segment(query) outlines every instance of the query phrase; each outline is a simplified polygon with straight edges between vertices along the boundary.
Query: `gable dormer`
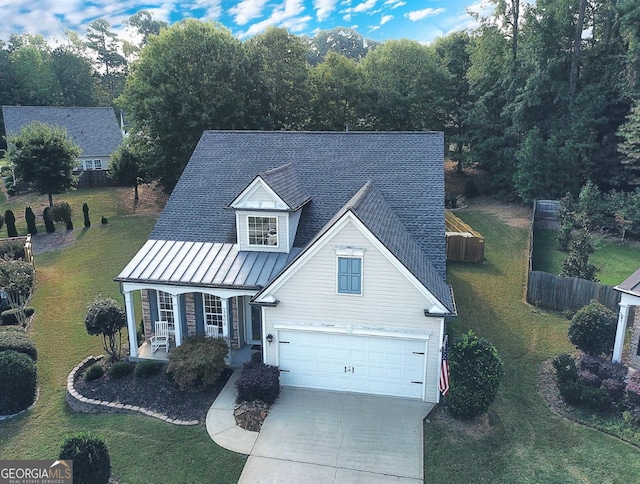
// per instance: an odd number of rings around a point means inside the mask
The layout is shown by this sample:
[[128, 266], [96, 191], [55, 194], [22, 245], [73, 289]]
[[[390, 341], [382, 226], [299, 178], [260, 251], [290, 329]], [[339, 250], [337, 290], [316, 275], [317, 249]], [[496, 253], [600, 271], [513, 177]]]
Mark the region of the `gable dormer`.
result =
[[310, 197], [306, 196], [306, 191], [292, 166], [288, 164], [260, 174], [255, 177], [228, 206], [235, 210], [236, 220], [237, 242], [241, 250], [279, 252], [289, 252], [292, 248], [303, 206], [310, 201]]

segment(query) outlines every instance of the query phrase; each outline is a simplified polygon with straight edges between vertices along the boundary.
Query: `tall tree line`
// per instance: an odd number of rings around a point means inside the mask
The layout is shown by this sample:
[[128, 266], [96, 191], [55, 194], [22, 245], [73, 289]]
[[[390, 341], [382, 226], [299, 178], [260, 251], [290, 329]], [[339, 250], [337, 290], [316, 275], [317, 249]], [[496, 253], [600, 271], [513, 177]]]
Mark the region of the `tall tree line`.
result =
[[[218, 23], [187, 20], [168, 27], [143, 11], [128, 20], [140, 35], [137, 46], [120, 41], [105, 20], [94, 21], [84, 38], [69, 34], [69, 46], [52, 51], [35, 37], [16, 37], [0, 50], [0, 95], [6, 104], [115, 104], [126, 112], [130, 128], [130, 145], [149, 176], [160, 179], [167, 188], [173, 187], [204, 129], [373, 130], [444, 130], [448, 154], [461, 171], [472, 162], [490, 172], [495, 193], [526, 201], [533, 198], [560, 197], [568, 191], [576, 194], [589, 179], [603, 189], [632, 190], [638, 187], [639, 158], [637, 134], [640, 130], [640, 7], [635, 0], [538, 0], [534, 3], [517, 0], [492, 0], [495, 8], [491, 17], [481, 18], [477, 29], [450, 34], [427, 46], [408, 40], [391, 40], [378, 44], [365, 39], [352, 29], [338, 28], [307, 38], [274, 27], [242, 43]], [[39, 79], [31, 84], [14, 82], [18, 78]], [[5, 71], [1, 66], [8, 61], [14, 66]]]

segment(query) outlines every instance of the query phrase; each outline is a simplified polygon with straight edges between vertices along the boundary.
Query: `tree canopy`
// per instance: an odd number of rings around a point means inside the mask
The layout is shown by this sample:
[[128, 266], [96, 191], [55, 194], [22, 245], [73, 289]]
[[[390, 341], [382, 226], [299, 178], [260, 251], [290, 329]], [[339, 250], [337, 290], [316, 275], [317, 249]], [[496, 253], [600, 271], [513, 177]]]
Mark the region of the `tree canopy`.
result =
[[74, 181], [73, 170], [77, 164], [76, 159], [81, 153], [80, 148], [69, 138], [65, 129], [41, 123], [36, 121], [24, 127], [18, 135], [11, 136], [8, 140], [9, 150], [9, 158], [14, 167], [17, 180], [30, 183], [34, 190], [41, 194], [47, 194], [49, 198], [49, 206], [53, 206], [53, 194], [58, 194], [72, 187]]

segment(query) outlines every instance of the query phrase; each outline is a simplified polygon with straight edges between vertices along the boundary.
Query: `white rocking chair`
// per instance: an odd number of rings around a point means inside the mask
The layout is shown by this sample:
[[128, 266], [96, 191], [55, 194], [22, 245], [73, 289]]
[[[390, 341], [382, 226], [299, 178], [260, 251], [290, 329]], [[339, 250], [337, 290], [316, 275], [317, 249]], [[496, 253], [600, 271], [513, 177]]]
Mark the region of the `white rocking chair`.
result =
[[209, 338], [217, 338], [218, 336], [218, 326], [213, 324], [206, 324], [205, 322], [205, 336]]
[[152, 353], [155, 353], [159, 348], [163, 347], [168, 354], [169, 350], [169, 325], [167, 321], [157, 321], [155, 324], [155, 333], [150, 339], [152, 349]]

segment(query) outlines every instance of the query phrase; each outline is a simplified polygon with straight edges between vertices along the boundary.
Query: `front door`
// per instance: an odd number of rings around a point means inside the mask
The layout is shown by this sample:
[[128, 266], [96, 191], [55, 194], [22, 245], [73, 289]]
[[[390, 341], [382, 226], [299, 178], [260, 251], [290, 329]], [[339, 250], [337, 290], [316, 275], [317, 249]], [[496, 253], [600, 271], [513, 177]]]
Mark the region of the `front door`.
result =
[[248, 344], [261, 344], [261, 334], [262, 322], [261, 313], [262, 311], [260, 307], [254, 306], [250, 306], [250, 316], [247, 321], [247, 332], [246, 330]]

